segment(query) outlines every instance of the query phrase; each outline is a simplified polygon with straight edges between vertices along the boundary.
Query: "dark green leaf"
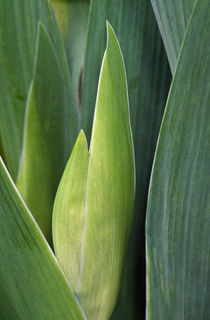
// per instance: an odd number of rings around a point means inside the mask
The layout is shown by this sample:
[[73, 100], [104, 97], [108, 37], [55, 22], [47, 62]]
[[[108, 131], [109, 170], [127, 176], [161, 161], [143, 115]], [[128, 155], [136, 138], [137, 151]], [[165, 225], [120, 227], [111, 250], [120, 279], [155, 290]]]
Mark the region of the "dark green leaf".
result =
[[74, 94], [79, 106], [80, 100], [80, 79], [82, 71], [84, 60], [84, 55], [86, 44], [87, 27], [89, 8], [89, 0], [70, 1], [66, 1], [54, 0], [52, 2], [55, 12], [58, 23], [64, 42], [67, 54], [68, 61], [70, 69], [70, 75], [72, 79], [73, 89]]

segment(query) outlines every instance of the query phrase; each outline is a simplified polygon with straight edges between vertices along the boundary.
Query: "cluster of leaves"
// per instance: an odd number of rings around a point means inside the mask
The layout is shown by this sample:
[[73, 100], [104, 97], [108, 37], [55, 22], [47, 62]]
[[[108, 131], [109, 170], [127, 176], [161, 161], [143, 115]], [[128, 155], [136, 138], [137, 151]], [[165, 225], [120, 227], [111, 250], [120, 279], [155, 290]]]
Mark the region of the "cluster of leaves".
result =
[[[210, 13], [210, 0], [173, 1], [153, 0], [110, 1], [18, 0], [0, 0], [0, 153], [0, 270], [0, 319], [113, 319], [145, 319], [145, 232], [144, 223], [146, 215], [146, 319], [208, 319], [209, 243], [208, 158], [210, 57], [209, 47]], [[106, 18], [111, 24], [107, 23], [107, 45], [105, 32]]]

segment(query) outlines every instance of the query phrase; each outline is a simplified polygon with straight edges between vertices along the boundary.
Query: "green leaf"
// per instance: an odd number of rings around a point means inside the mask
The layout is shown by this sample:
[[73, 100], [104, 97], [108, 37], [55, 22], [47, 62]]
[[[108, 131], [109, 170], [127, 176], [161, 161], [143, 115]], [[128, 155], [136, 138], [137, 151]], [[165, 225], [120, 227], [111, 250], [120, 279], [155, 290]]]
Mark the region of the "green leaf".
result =
[[62, 174], [69, 155], [68, 150], [68, 137], [67, 126], [65, 126], [65, 121], [68, 110], [68, 105], [66, 104], [65, 95], [67, 88], [53, 45], [46, 30], [43, 25], [39, 23], [34, 75], [28, 95], [25, 122], [23, 149], [19, 174], [17, 181], [17, 187], [44, 234], [51, 244], [52, 223], [51, 218], [55, 194]]
[[174, 74], [176, 67], [178, 58], [180, 51], [181, 45], [185, 35], [186, 29], [196, 0], [166, 0], [168, 1], [162, 0], [151, 0], [151, 1], [157, 21], [163, 40], [167, 54], [172, 74]]
[[210, 111], [209, 106], [210, 86], [210, 54], [209, 39], [210, 21], [209, 0], [197, 1], [183, 45], [167, 104], [166, 111], [160, 133], [154, 164], [150, 186], [146, 228], [147, 236], [147, 320], [168, 319], [210, 319], [208, 286], [209, 278], [209, 243], [210, 207], [209, 194], [210, 186], [208, 173], [209, 169], [209, 143], [208, 139]]
[[85, 317], [77, 301], [74, 296], [70, 287], [57, 263], [55, 258], [32, 216], [22, 200], [1, 159], [0, 160], [0, 241], [1, 245], [0, 256], [0, 318], [3, 320], [24, 319], [45, 320], [52, 319], [61, 320], [68, 319], [83, 320]]
[[55, 12], [58, 23], [64, 42], [68, 60], [70, 71], [70, 75], [72, 79], [73, 91], [77, 100], [78, 107], [80, 103], [80, 79], [82, 71], [84, 60], [84, 56], [86, 44], [87, 28], [89, 8], [89, 0], [71, 1], [67, 1], [53, 0], [52, 2]]
[[117, 39], [109, 24], [107, 24], [107, 30], [108, 40], [100, 74], [94, 121], [90, 149], [90, 155], [88, 155], [87, 146], [83, 133], [80, 134], [60, 184], [56, 197], [53, 216], [53, 237], [56, 255], [64, 269], [68, 278], [72, 282], [73, 289], [89, 319], [109, 319], [117, 298], [128, 241], [132, 218], [134, 197], [134, 156], [129, 116], [127, 88], [124, 63]]
[[1, 38], [0, 50], [0, 131], [5, 159], [12, 177], [16, 180], [22, 146], [23, 130], [25, 108], [27, 96], [33, 74], [33, 70], [34, 60], [38, 21], [42, 21], [50, 35], [61, 65], [62, 72], [69, 86], [69, 113], [66, 122], [72, 124], [69, 126], [69, 152], [70, 152], [78, 132], [78, 123], [76, 111], [76, 103], [70, 89], [72, 86], [70, 81], [64, 47], [61, 38], [50, 2], [46, 0], [38, 0], [34, 1], [22, 0], [15, 1], [11, 0], [0, 0], [0, 40]]
[[117, 320], [138, 319], [145, 319], [145, 278], [144, 269], [145, 263], [144, 240], [145, 236], [144, 229], [148, 185], [157, 138], [171, 78], [170, 72], [163, 46], [150, 1], [144, 0], [132, 0], [128, 1], [120, 0], [107, 0], [101, 1], [93, 0], [91, 1], [89, 22], [82, 87], [81, 119], [82, 126], [89, 142], [91, 133], [98, 78], [106, 41], [106, 36], [104, 27], [106, 18], [109, 20], [115, 31], [119, 41], [125, 61], [127, 74], [130, 105], [131, 123], [135, 149], [136, 169], [136, 194], [135, 211], [132, 232], [118, 306], [112, 318]]

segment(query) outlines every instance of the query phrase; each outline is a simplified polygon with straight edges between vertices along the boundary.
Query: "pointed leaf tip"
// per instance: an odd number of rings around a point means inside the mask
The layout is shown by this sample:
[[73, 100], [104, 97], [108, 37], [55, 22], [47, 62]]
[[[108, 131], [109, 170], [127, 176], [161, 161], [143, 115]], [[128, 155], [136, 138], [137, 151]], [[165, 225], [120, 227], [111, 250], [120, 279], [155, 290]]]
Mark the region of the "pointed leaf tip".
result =
[[85, 144], [87, 149], [88, 149], [88, 146], [86, 137], [84, 131], [81, 129], [77, 139], [76, 144], [78, 143]]
[[117, 37], [112, 26], [111, 25], [108, 20], [106, 20], [107, 36], [107, 47], [108, 49], [111, 45], [115, 44], [118, 47], [122, 57], [123, 58], [121, 51], [120, 45]]

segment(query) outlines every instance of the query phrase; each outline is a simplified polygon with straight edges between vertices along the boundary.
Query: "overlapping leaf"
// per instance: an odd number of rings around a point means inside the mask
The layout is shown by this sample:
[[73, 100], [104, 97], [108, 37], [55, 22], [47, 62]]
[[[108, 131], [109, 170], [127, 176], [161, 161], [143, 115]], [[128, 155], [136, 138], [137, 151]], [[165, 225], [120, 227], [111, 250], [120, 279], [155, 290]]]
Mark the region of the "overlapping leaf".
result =
[[131, 239], [119, 303], [113, 319], [145, 319], [145, 286], [144, 263], [144, 222], [146, 207], [147, 192], [154, 151], [160, 124], [170, 81], [170, 72], [159, 32], [150, 1], [142, 0], [136, 0], [126, 1], [118, 0], [114, 1], [108, 0], [104, 1], [92, 0], [91, 3], [89, 23], [82, 87], [82, 97], [81, 110], [82, 126], [89, 142], [91, 132], [98, 77], [100, 69], [101, 60], [104, 52], [106, 36], [104, 26], [106, 17], [110, 22], [115, 31], [120, 43], [125, 61], [128, 80], [128, 87], [130, 103], [131, 122], [135, 149], [137, 183], [136, 184], [136, 193], [135, 214]]
[[210, 207], [209, 196], [210, 187], [208, 174], [210, 161], [209, 152], [209, 127], [210, 111], [209, 107], [210, 99], [210, 54], [209, 39], [210, 21], [209, 0], [197, 1], [187, 32], [168, 100], [166, 111], [159, 138], [150, 186], [147, 221], [147, 320], [168, 319], [210, 319], [208, 286], [209, 280], [209, 251], [210, 247], [209, 228], [210, 223], [209, 214]]
[[70, 89], [71, 87], [66, 58], [64, 48], [51, 5], [48, 0], [39, 0], [35, 1], [21, 0], [16, 1], [10, 0], [0, 0], [0, 60], [0, 133], [6, 162], [13, 178], [16, 179], [22, 145], [23, 128], [26, 100], [31, 80], [32, 79], [38, 21], [41, 20], [44, 24], [50, 35], [60, 62], [62, 71], [69, 86], [69, 93], [67, 99], [69, 104], [68, 117], [65, 119], [69, 129], [69, 150], [75, 141], [75, 135], [77, 135], [77, 126], [76, 103]]
[[25, 205], [9, 175], [1, 159], [0, 160], [0, 241], [1, 245], [0, 254], [0, 317], [2, 320], [25, 319], [43, 320], [54, 319], [59, 320], [70, 319], [81, 320], [86, 319], [72, 292], [70, 287], [58, 265], [56, 260], [32, 216]]
[[129, 115], [127, 90], [125, 70], [121, 52], [116, 37], [108, 23], [107, 27], [108, 41], [101, 69], [90, 149], [88, 154], [87, 144], [83, 133], [80, 134], [61, 181], [56, 197], [53, 216], [53, 239], [56, 255], [73, 287], [74, 291], [87, 315], [88, 319], [109, 319], [117, 298], [128, 241], [132, 218], [134, 198], [134, 158]]
[[167, 54], [172, 73], [174, 74], [182, 42], [184, 38], [187, 26], [191, 15], [195, 0], [175, 0], [177, 1], [171, 0], [166, 1], [164, 0], [151, 0], [157, 21], [163, 40]]
[[52, 0], [53, 5], [58, 23], [64, 42], [67, 54], [68, 61], [70, 70], [70, 75], [72, 79], [73, 88], [73, 92], [78, 105], [80, 104], [80, 97], [81, 91], [80, 84], [83, 64], [84, 62], [84, 54], [86, 45], [87, 25], [88, 16], [89, 10], [89, 0], [75, 1], [68, 1]]
[[51, 232], [52, 228], [51, 219], [55, 193], [69, 155], [68, 142], [68, 127], [65, 126], [68, 109], [66, 98], [66, 91], [69, 89], [65, 82], [61, 67], [52, 43], [47, 32], [42, 23], [39, 23], [39, 27], [37, 39], [37, 44], [33, 80], [28, 95], [25, 122], [23, 149], [17, 186], [21, 194], [46, 237], [51, 243]]

